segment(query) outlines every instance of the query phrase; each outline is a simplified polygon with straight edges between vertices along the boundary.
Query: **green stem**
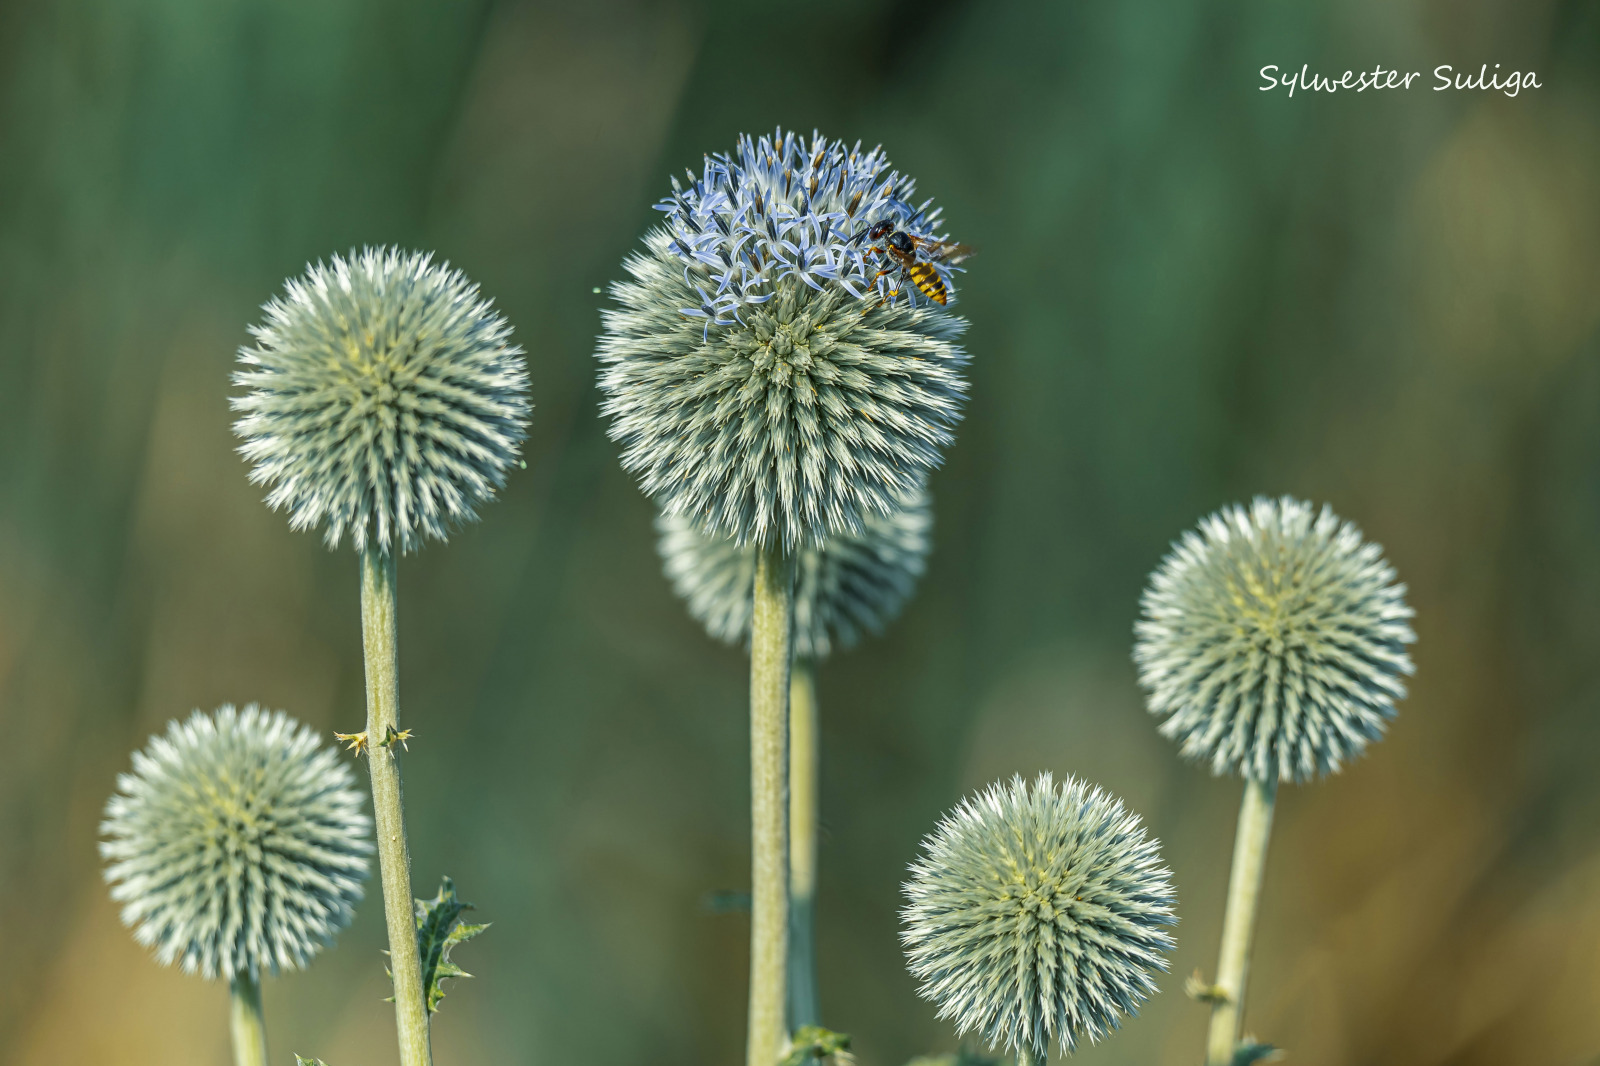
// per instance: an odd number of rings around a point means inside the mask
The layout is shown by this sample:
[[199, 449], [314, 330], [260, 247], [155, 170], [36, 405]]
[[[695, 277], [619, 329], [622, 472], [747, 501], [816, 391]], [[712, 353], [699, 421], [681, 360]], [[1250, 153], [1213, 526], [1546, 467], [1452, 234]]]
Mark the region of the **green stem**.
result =
[[1046, 1066], [1048, 1059], [1048, 1051], [1037, 1054], [1029, 1047], [1019, 1047], [1015, 1055], [1016, 1066]]
[[812, 663], [797, 659], [792, 663], [789, 708], [789, 884], [790, 908], [789, 945], [789, 1029], [820, 1024], [814, 933], [817, 848], [819, 751], [818, 720]]
[[1246, 780], [1236, 834], [1216, 982], [1217, 995], [1214, 999], [1207, 1044], [1207, 1066], [1231, 1066], [1239, 1038], [1253, 933], [1273, 815], [1277, 782], [1275, 777], [1266, 781]]
[[785, 800], [786, 755], [792, 602], [792, 563], [775, 548], [759, 553], [754, 585], [751, 662], [752, 913], [747, 1050], [747, 1066], [775, 1066], [785, 1043], [788, 895], [787, 814]]
[[233, 977], [230, 987], [230, 1011], [232, 1040], [235, 1066], [266, 1066], [268, 1058], [259, 983], [245, 972]]
[[361, 553], [361, 610], [367, 694], [367, 749], [372, 785], [374, 816], [395, 999], [396, 1019], [401, 1066], [432, 1066], [429, 1021], [423, 995], [398, 758], [398, 746], [384, 743], [391, 730], [398, 731], [398, 671], [396, 625], [396, 570], [393, 554], [370, 551]]

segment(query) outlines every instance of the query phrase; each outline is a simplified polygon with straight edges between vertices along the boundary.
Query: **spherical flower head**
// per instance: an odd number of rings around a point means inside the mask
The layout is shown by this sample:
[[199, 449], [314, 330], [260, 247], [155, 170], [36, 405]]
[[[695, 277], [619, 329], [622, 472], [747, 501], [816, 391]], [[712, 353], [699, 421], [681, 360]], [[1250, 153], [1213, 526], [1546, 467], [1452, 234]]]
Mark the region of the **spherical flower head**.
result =
[[[923, 572], [931, 543], [932, 514], [930, 496], [924, 489], [890, 515], [867, 514], [860, 534], [840, 534], [797, 553], [793, 610], [793, 650], [796, 657], [819, 660], [827, 657], [836, 646], [850, 648], [867, 632], [878, 635], [901, 610]], [[714, 638], [730, 643], [749, 641], [757, 548], [739, 545], [730, 538], [704, 533], [686, 518], [664, 514], [657, 518], [658, 548], [675, 591], [687, 601], [691, 615], [703, 623]]]
[[123, 903], [121, 916], [141, 943], [155, 948], [157, 961], [212, 979], [301, 968], [350, 921], [367, 873], [371, 826], [351, 769], [312, 730], [279, 712], [225, 705], [211, 715], [196, 711], [185, 723], [176, 721], [133, 757], [133, 772], [119, 775], [118, 788], [106, 805], [100, 848], [113, 900]]
[[241, 349], [234, 383], [250, 391], [232, 399], [241, 454], [252, 463], [251, 482], [273, 486], [266, 500], [273, 509], [286, 508], [295, 530], [324, 526], [325, 543], [333, 549], [347, 533], [358, 551], [415, 551], [427, 536], [443, 541], [452, 526], [476, 519], [475, 507], [493, 497], [524, 440], [529, 411], [527, 370], [520, 350], [510, 343], [510, 327], [461, 273], [425, 254], [372, 248], [311, 266], [263, 307], [265, 321], [250, 330], [256, 344]]
[[1334, 771], [1380, 736], [1405, 690], [1402, 678], [1414, 670], [1406, 645], [1415, 640], [1404, 590], [1380, 549], [1325, 507], [1318, 515], [1309, 504], [1285, 497], [1223, 508], [1182, 537], [1152, 576], [1143, 598], [1134, 656], [1151, 713], [1165, 717], [1160, 732], [1178, 741], [1184, 757], [1209, 763], [1214, 773], [1297, 782]]
[[939, 1005], [939, 1018], [954, 1020], [960, 1033], [976, 1032], [987, 1044], [1030, 1053], [1043, 1063], [1052, 1039], [1067, 1053], [1084, 1037], [1093, 1042], [1112, 1030], [1156, 989], [1154, 972], [1167, 970], [1174, 901], [1170, 871], [1161, 864], [1158, 844], [1119, 800], [1070, 776], [1058, 786], [1047, 772], [1030, 786], [1019, 776], [963, 801], [923, 842], [923, 854], [912, 866], [901, 938], [921, 995]]
[[[625, 265], [632, 280], [615, 284], [598, 351], [610, 436], [624, 446], [622, 461], [664, 512], [743, 545], [795, 550], [843, 533], [860, 534], [868, 514], [889, 515], [922, 486], [951, 439], [966, 387], [961, 371], [967, 358], [956, 342], [964, 323], [924, 296], [869, 232], [883, 221], [916, 242], [918, 263], [942, 241], [938, 210], [910, 204], [914, 182], [891, 170], [882, 152], [778, 132], [769, 138], [742, 138], [734, 156], [716, 155], [659, 205], [666, 217]], [[933, 255], [924, 265], [953, 299], [955, 269]]]

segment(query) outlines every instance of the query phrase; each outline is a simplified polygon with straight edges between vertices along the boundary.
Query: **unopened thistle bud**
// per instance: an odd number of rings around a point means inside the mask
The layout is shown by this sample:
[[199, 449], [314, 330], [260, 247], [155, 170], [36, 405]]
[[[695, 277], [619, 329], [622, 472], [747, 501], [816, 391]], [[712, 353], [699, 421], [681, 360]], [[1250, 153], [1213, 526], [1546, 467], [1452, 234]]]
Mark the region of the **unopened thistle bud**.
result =
[[1030, 785], [1019, 776], [964, 801], [923, 842], [923, 854], [912, 866], [901, 938], [921, 995], [939, 1005], [939, 1017], [954, 1021], [959, 1033], [974, 1032], [988, 1044], [1026, 1053], [1042, 1064], [1052, 1042], [1071, 1052], [1080, 1039], [1098, 1040], [1156, 990], [1154, 973], [1166, 970], [1174, 901], [1170, 871], [1161, 864], [1158, 841], [1148, 836], [1139, 819], [1109, 794], [1070, 777], [1058, 786], [1047, 772]]
[[1415, 640], [1404, 588], [1378, 548], [1326, 507], [1318, 515], [1309, 504], [1285, 497], [1223, 508], [1182, 537], [1152, 576], [1143, 597], [1134, 656], [1151, 713], [1165, 718], [1160, 732], [1178, 741], [1183, 757], [1209, 764], [1214, 773], [1297, 782], [1332, 772], [1381, 736], [1413, 666], [1406, 646]]
[[253, 464], [250, 481], [273, 486], [266, 500], [273, 509], [287, 508], [293, 529], [325, 526], [324, 539], [331, 549], [347, 534], [358, 551], [413, 551], [428, 537], [444, 541], [451, 527], [475, 519], [477, 506], [494, 496], [526, 435], [528, 377], [520, 349], [510, 343], [511, 328], [460, 272], [435, 263], [429, 255], [373, 248], [311, 267], [264, 307], [265, 322], [251, 329], [256, 344], [242, 349], [234, 383], [250, 390], [230, 403], [243, 416], [234, 424], [242, 455]]
[[224, 979], [301, 968], [351, 920], [367, 874], [371, 825], [350, 768], [312, 730], [279, 712], [225, 705], [211, 715], [197, 711], [133, 755], [133, 772], [119, 775], [118, 790], [106, 804], [100, 849], [113, 899], [123, 904], [121, 919], [164, 965], [179, 964], [184, 971]]
[[[923, 490], [902, 509], [886, 516], [868, 514], [860, 534], [840, 534], [798, 552], [794, 594], [793, 646], [796, 657], [818, 660], [827, 657], [836, 646], [850, 648], [866, 633], [878, 634], [900, 612], [924, 570], [931, 541], [932, 514], [930, 496]], [[667, 576], [695, 618], [703, 623], [713, 638], [729, 643], [749, 641], [757, 548], [738, 546], [732, 539], [704, 534], [685, 518], [662, 514], [657, 520], [658, 546]]]
[[[912, 202], [913, 181], [891, 170], [882, 152], [778, 131], [772, 137], [742, 138], [734, 155], [716, 155], [659, 205], [666, 217], [625, 265], [632, 279], [611, 286], [618, 307], [604, 313], [600, 383], [612, 438], [624, 445], [623, 462], [665, 513], [741, 545], [792, 551], [841, 534], [861, 535], [868, 515], [889, 515], [922, 486], [950, 440], [966, 388], [961, 372], [967, 357], [956, 342], [965, 324], [923, 291], [954, 300], [954, 265], [928, 249], [945, 249], [938, 209]], [[874, 227], [893, 232], [928, 290], [890, 252]]]

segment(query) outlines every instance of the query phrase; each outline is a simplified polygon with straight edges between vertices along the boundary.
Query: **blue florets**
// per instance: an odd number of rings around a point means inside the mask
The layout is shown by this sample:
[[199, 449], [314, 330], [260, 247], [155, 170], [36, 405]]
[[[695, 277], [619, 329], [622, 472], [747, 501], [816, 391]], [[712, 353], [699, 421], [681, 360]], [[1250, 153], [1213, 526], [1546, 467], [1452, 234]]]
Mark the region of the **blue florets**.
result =
[[809, 145], [781, 131], [771, 139], [743, 138], [734, 156], [709, 157], [703, 177], [677, 186], [663, 206], [667, 216], [624, 263], [629, 279], [614, 283], [597, 352], [610, 437], [624, 445], [622, 461], [664, 513], [742, 546], [793, 552], [842, 535], [861, 536], [869, 515], [893, 515], [908, 495], [922, 490], [952, 437], [967, 387], [962, 371], [968, 359], [957, 343], [965, 323], [938, 304], [949, 299], [948, 272], [967, 249], [929, 236], [939, 217], [928, 205], [910, 207], [911, 181], [890, 170], [879, 151], [866, 153], [815, 137]]
[[[723, 153], [707, 157], [700, 177], [688, 172], [688, 186], [673, 178], [673, 194], [655, 206], [665, 213], [671, 252], [683, 262], [685, 282], [700, 295], [700, 306], [681, 308], [684, 315], [706, 319], [706, 325], [735, 325], [743, 309], [772, 299], [778, 282], [791, 277], [820, 292], [831, 283], [860, 299], [873, 292], [889, 303], [897, 290], [914, 302], [917, 287], [903, 284], [882, 254], [873, 255], [867, 235], [873, 224], [886, 220], [916, 240], [941, 244], [940, 209], [931, 207], [931, 199], [913, 207], [914, 181], [890, 169], [881, 147], [865, 152], [814, 133], [811, 141], [779, 129], [770, 137], [741, 137], [735, 158]], [[954, 302], [952, 275], [959, 267], [930, 260]]]

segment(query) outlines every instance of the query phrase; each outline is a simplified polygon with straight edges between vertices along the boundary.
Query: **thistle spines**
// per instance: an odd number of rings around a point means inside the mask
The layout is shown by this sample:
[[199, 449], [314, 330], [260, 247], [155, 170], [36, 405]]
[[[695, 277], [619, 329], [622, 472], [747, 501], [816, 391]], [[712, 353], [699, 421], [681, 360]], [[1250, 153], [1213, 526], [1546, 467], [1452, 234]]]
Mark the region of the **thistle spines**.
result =
[[1415, 640], [1404, 588], [1378, 548], [1325, 506], [1319, 514], [1307, 503], [1285, 497], [1226, 507], [1183, 536], [1153, 574], [1143, 597], [1134, 656], [1151, 713], [1164, 717], [1160, 731], [1179, 742], [1182, 756], [1209, 764], [1213, 772], [1297, 782], [1333, 772], [1383, 734], [1413, 668], [1407, 646]]
[[963, 801], [926, 839], [905, 889], [902, 940], [921, 995], [939, 1005], [939, 1017], [955, 1021], [959, 1033], [975, 1032], [982, 1040], [1043, 1062], [1052, 1041], [1070, 1052], [1081, 1039], [1098, 1040], [1155, 991], [1154, 973], [1166, 970], [1174, 903], [1170, 872], [1161, 864], [1158, 841], [1148, 836], [1139, 819], [1108, 794], [1070, 777], [1058, 785], [1044, 773], [1031, 786], [1019, 776]]
[[631, 279], [611, 287], [618, 306], [605, 312], [598, 353], [604, 412], [624, 463], [664, 513], [741, 545], [794, 552], [840, 534], [859, 535], [867, 515], [889, 515], [922, 486], [949, 444], [964, 401], [966, 356], [956, 342], [965, 324], [934, 304], [882, 303], [864, 234], [883, 218], [933, 235], [938, 214], [898, 198], [911, 184], [896, 174], [884, 179], [881, 152], [862, 153], [818, 138], [804, 151], [800, 138], [783, 134], [742, 142], [737, 157], [709, 157], [704, 172], [660, 204], [667, 218], [624, 263]]
[[211, 715], [196, 710], [185, 722], [175, 721], [133, 757], [133, 771], [118, 776], [118, 791], [107, 801], [100, 848], [113, 899], [123, 904], [122, 919], [140, 942], [154, 948], [156, 961], [210, 978], [249, 977], [302, 967], [349, 922], [367, 874], [371, 823], [349, 767], [309, 729], [280, 712], [269, 712], [253, 704], [239, 710], [226, 704]]
[[330, 549], [348, 536], [358, 551], [415, 551], [426, 538], [445, 540], [451, 528], [476, 518], [476, 509], [500, 488], [526, 434], [528, 377], [521, 349], [512, 344], [510, 327], [463, 274], [427, 255], [390, 248], [371, 248], [310, 266], [263, 307], [264, 322], [250, 330], [256, 344], [241, 349], [234, 383], [248, 390], [229, 402], [241, 416], [234, 425], [254, 483], [272, 486], [266, 502], [288, 511], [293, 529], [322, 527]]

